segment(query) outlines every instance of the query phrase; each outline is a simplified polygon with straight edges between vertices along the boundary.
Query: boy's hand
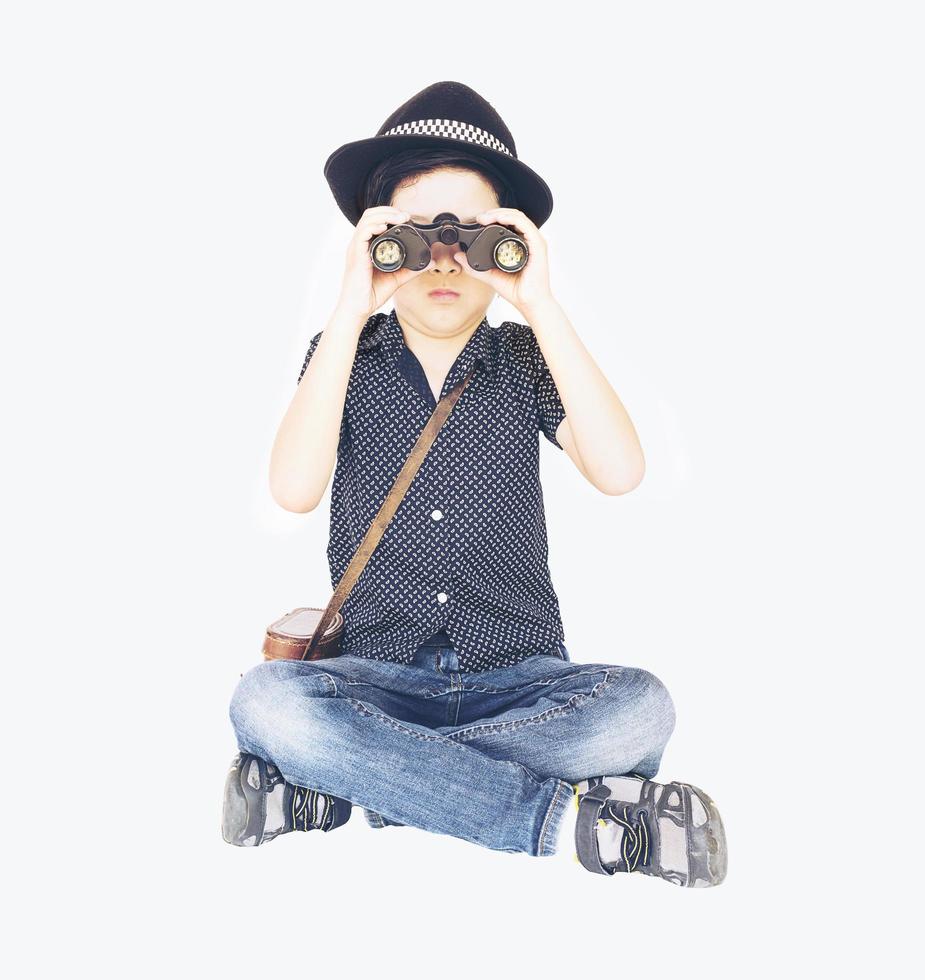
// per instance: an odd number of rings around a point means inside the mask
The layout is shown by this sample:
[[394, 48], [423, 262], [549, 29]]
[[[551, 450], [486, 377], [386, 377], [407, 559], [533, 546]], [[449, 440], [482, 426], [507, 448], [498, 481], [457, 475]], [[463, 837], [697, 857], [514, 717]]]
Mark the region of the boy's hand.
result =
[[375, 206], [364, 211], [358, 222], [348, 247], [338, 307], [356, 318], [365, 320], [382, 305], [403, 285], [428, 269], [414, 270], [402, 268], [390, 273], [383, 273], [373, 265], [369, 250], [370, 241], [390, 227], [410, 220], [408, 212], [389, 206]]
[[526, 266], [514, 274], [495, 269], [484, 271], [475, 271], [468, 263], [465, 252], [461, 250], [454, 252], [454, 257], [468, 275], [483, 279], [500, 295], [514, 306], [527, 318], [531, 310], [552, 299], [549, 277], [546, 243], [535, 224], [520, 210], [511, 208], [495, 208], [486, 211], [475, 218], [480, 224], [487, 225], [495, 223], [513, 227], [525, 240], [530, 253]]

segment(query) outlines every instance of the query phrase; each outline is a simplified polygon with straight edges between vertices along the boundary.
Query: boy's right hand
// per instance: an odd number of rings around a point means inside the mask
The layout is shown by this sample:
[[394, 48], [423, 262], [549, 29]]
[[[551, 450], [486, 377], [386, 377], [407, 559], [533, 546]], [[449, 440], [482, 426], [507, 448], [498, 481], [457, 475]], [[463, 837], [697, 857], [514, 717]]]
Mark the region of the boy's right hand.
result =
[[373, 238], [386, 231], [389, 226], [409, 221], [410, 215], [406, 212], [390, 206], [376, 206], [365, 210], [358, 221], [347, 251], [344, 277], [338, 307], [359, 319], [365, 320], [382, 305], [404, 284], [432, 267], [433, 260], [423, 269], [418, 271], [402, 268], [390, 273], [383, 273], [374, 266], [369, 251], [369, 244]]

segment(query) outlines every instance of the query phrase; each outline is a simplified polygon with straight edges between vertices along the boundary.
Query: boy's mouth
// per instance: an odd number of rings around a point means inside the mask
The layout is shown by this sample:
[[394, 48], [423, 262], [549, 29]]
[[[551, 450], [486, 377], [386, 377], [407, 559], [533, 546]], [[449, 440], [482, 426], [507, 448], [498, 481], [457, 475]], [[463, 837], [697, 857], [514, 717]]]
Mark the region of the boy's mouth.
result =
[[458, 298], [460, 294], [455, 291], [447, 289], [434, 289], [429, 292], [428, 295], [431, 299], [441, 302], [450, 302]]

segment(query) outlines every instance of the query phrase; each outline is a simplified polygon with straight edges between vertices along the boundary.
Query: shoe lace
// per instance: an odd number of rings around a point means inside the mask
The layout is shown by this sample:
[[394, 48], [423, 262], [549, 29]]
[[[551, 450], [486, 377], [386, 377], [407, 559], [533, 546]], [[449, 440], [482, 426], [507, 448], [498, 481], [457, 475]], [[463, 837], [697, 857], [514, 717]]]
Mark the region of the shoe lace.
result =
[[[334, 801], [332, 796], [294, 784], [292, 797], [291, 812], [293, 828], [305, 831], [312, 829], [318, 829], [327, 830], [334, 821]], [[318, 805], [320, 796], [324, 798], [326, 804], [323, 818], [318, 822]]]
[[608, 806], [608, 814], [613, 821], [623, 827], [624, 831], [621, 846], [622, 856], [626, 871], [631, 872], [648, 865], [651, 834], [648, 822], [648, 811], [644, 809], [633, 810], [627, 805], [621, 805], [611, 802]]

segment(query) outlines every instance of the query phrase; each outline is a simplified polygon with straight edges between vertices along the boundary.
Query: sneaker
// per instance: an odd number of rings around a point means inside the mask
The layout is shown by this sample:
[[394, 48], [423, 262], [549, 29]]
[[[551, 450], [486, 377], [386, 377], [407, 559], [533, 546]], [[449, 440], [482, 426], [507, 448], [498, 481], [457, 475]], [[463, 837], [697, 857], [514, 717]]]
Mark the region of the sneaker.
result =
[[234, 758], [226, 778], [222, 820], [222, 834], [225, 841], [236, 846], [256, 846], [273, 839], [278, 835], [296, 830], [305, 831], [320, 829], [327, 832], [344, 824], [351, 816], [352, 803], [334, 796], [286, 782], [274, 764], [252, 754], [239, 752]]
[[578, 811], [575, 834], [578, 861], [590, 871], [611, 875], [617, 872], [639, 872], [685, 887], [705, 887], [719, 885], [726, 876], [727, 860], [726, 838], [720, 814], [712, 799], [704, 792], [691, 784], [679, 782], [661, 784], [634, 773], [622, 776], [595, 777], [574, 784]]

